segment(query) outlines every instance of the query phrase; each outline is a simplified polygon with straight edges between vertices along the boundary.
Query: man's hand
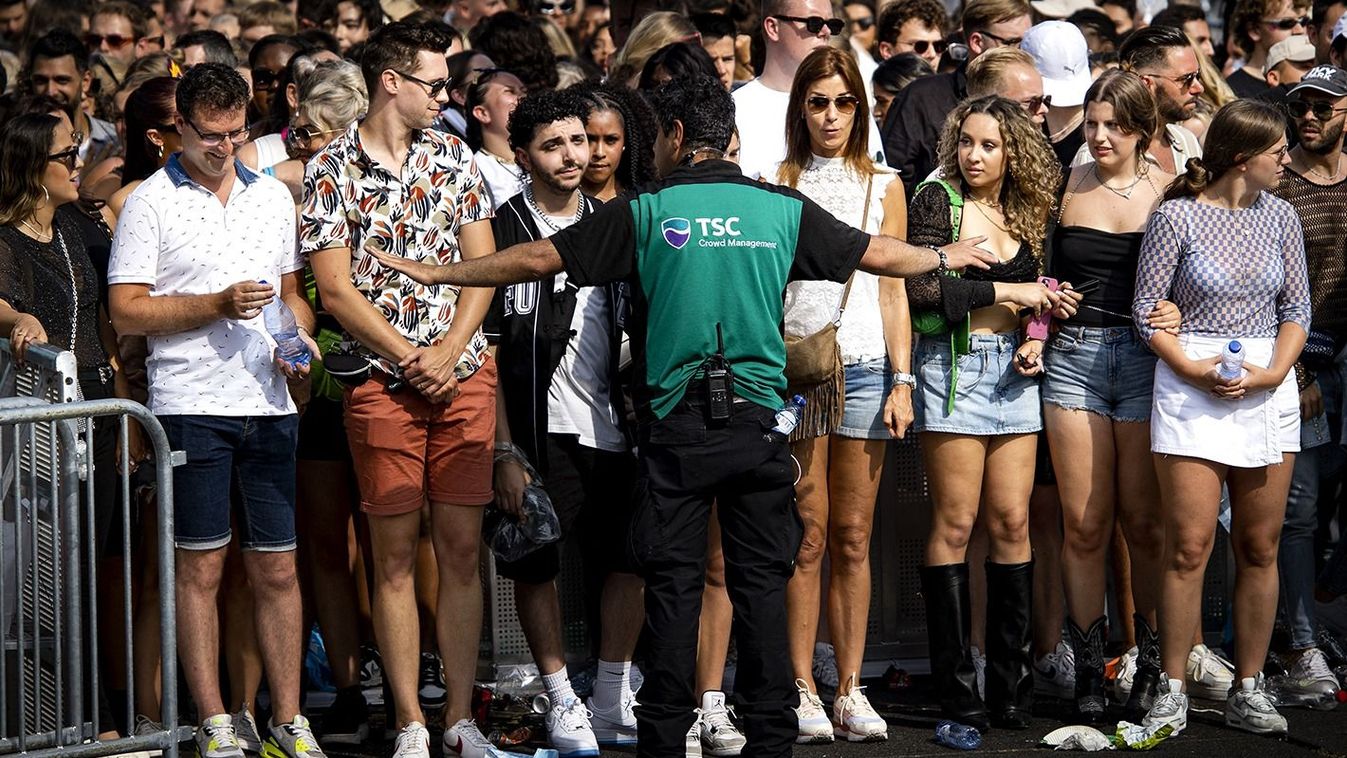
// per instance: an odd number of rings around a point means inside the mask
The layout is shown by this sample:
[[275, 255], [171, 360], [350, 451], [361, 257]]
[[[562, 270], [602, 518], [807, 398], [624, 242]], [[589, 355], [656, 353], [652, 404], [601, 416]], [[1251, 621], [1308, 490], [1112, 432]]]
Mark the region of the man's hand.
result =
[[986, 236], [977, 236], [946, 245], [939, 249], [945, 254], [946, 266], [949, 270], [960, 271], [970, 266], [982, 269], [988, 269], [990, 265], [999, 262], [999, 258], [993, 253], [977, 246], [986, 240]]
[[453, 371], [462, 353], [460, 349], [456, 352], [442, 344], [433, 346], [414, 348], [400, 363], [405, 380], [414, 388], [435, 403], [448, 403], [458, 396], [460, 390], [458, 381]]
[[263, 284], [253, 281], [246, 281], [233, 284], [221, 293], [220, 314], [227, 319], [249, 320], [260, 315], [264, 307], [270, 303], [275, 294], [274, 288], [268, 284]]
[[311, 370], [311, 362], [322, 357], [317, 345], [302, 327], [298, 332], [299, 337], [309, 350], [310, 356], [309, 360], [294, 366], [282, 357], [278, 348], [273, 351], [273, 359], [276, 366], [286, 377], [291, 383], [307, 378]]
[[44, 328], [38, 319], [30, 314], [22, 314], [16, 321], [11, 331], [10, 338], [12, 355], [19, 364], [24, 364], [27, 347], [35, 343], [46, 343], [48, 338]]
[[1323, 396], [1317, 381], [1314, 381], [1299, 393], [1300, 411], [1302, 421], [1309, 421], [1323, 414], [1324, 410]]
[[442, 276], [449, 266], [434, 265], [408, 259], [404, 257], [389, 254], [381, 251], [369, 250], [368, 252], [387, 267], [399, 272], [415, 281], [424, 285], [433, 285], [449, 283]]
[[522, 502], [524, 492], [531, 479], [524, 466], [512, 457], [504, 457], [494, 465], [494, 497], [497, 508], [518, 519], [523, 515]]

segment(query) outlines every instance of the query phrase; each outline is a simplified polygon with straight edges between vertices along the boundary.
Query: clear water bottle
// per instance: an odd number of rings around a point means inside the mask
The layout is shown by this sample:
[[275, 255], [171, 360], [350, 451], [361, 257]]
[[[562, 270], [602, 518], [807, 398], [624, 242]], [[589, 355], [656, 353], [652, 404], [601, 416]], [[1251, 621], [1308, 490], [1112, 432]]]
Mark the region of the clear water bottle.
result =
[[981, 735], [976, 728], [951, 721], [943, 720], [937, 726], [935, 732], [935, 741], [942, 746], [963, 750], [975, 750], [981, 747], [982, 741]]
[[263, 316], [266, 329], [276, 341], [279, 356], [294, 368], [309, 365], [312, 355], [307, 345], [300, 339], [294, 314], [281, 298], [278, 292], [263, 309]]
[[775, 416], [776, 424], [773, 428], [765, 437], [769, 441], [785, 442], [797, 426], [802, 418], [803, 409], [806, 404], [806, 399], [800, 395], [794, 395], [790, 400], [777, 410]]
[[1221, 379], [1227, 381], [1238, 379], [1242, 376], [1243, 372], [1242, 366], [1245, 358], [1245, 352], [1239, 340], [1230, 340], [1223, 349], [1218, 372]]

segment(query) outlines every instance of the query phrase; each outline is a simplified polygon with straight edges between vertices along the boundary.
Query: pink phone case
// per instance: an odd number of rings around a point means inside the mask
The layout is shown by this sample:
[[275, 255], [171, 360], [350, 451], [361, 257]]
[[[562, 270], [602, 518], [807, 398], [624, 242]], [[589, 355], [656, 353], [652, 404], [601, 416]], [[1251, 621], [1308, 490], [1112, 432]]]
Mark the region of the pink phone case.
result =
[[[1026, 329], [1028, 339], [1046, 340], [1049, 335], [1049, 328], [1052, 318], [1051, 311], [1046, 311], [1031, 320]], [[1049, 277], [1039, 277], [1038, 281], [1048, 287], [1050, 291], [1056, 292], [1059, 288], [1059, 283], [1056, 279]]]

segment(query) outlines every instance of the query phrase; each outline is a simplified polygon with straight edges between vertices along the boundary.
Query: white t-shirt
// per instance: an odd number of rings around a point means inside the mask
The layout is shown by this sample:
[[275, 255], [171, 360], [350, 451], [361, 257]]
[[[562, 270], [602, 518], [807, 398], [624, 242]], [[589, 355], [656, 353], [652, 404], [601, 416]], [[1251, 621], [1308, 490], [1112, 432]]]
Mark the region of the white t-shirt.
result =
[[[149, 284], [151, 296], [215, 294], [238, 282], [265, 280], [278, 289], [283, 275], [302, 269], [304, 262], [297, 249], [294, 199], [281, 181], [256, 173], [235, 161], [237, 175], [226, 204], [190, 179], [174, 155], [166, 167], [151, 175], [127, 198], [111, 245], [108, 284]], [[284, 377], [271, 360], [275, 345], [260, 316], [247, 321], [222, 319], [177, 334], [148, 336], [149, 409], [157, 415], [270, 416], [296, 413]]]
[[[736, 125], [740, 135], [740, 165], [744, 175], [752, 179], [764, 178], [775, 183], [775, 171], [786, 155], [785, 120], [789, 102], [789, 92], [773, 90], [763, 85], [759, 79], [754, 79], [733, 91]], [[871, 118], [869, 125], [869, 140], [867, 152], [881, 165], [885, 164], [881, 138], [878, 128]]]
[[503, 162], [495, 155], [483, 149], [474, 153], [477, 166], [485, 181], [492, 201], [493, 210], [497, 210], [523, 189], [523, 178], [516, 164]]
[[[548, 433], [575, 434], [583, 446], [610, 452], [621, 452], [628, 448], [611, 401], [609, 361], [615, 358], [610, 355], [610, 312], [608, 291], [600, 287], [577, 288], [575, 309], [570, 327], [572, 335], [565, 352], [552, 377], [548, 393]], [[541, 236], [546, 237], [573, 224], [576, 217], [543, 217], [530, 207], [530, 212]], [[561, 293], [569, 284], [564, 271], [554, 278], [554, 290]]]

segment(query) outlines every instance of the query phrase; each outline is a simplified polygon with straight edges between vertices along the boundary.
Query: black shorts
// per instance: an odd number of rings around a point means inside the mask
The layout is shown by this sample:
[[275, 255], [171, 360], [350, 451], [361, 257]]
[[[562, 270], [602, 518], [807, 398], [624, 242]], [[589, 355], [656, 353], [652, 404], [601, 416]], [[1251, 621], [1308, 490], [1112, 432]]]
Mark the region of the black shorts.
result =
[[[576, 435], [549, 434], [547, 440], [547, 471], [543, 473], [544, 487], [558, 516], [563, 541], [578, 539], [586, 561], [599, 563], [586, 568], [601, 574], [634, 572], [628, 561], [627, 539], [637, 467], [636, 459], [628, 452], [617, 453], [602, 451], [581, 445]], [[497, 561], [497, 573], [512, 580], [532, 584], [540, 584], [553, 580], [560, 572], [560, 541], [543, 546], [516, 562]]]
[[300, 419], [296, 460], [332, 461], [349, 462], [351, 457], [343, 416], [343, 402], [315, 396], [311, 400]]

